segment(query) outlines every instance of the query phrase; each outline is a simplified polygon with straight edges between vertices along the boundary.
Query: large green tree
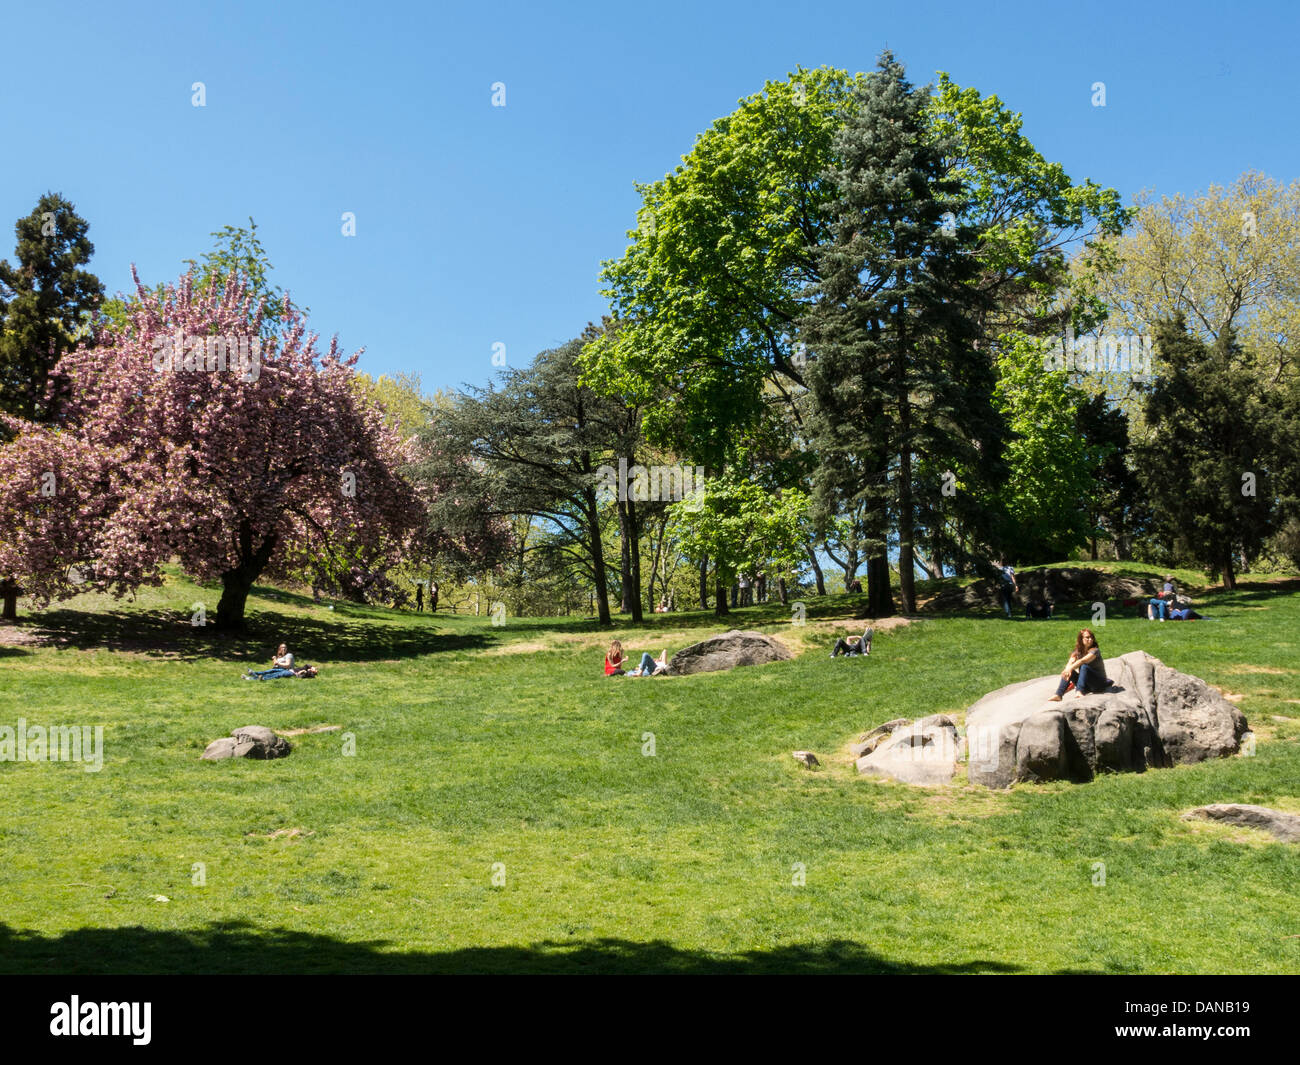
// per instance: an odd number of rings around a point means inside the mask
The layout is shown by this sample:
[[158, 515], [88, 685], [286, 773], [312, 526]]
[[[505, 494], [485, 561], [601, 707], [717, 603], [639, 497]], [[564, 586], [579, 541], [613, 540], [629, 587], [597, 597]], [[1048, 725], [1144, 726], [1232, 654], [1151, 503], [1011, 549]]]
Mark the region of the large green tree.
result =
[[[482, 518], [527, 518], [541, 525], [544, 534], [533, 542], [585, 571], [594, 589], [599, 622], [611, 623], [604, 527], [609, 506], [602, 497], [601, 467], [616, 457], [626, 426], [626, 403], [581, 384], [578, 360], [585, 341], [577, 337], [558, 348], [540, 353], [527, 368], [504, 370], [499, 386], [468, 390], [434, 409], [421, 449], [425, 457], [416, 472], [416, 483], [426, 495], [437, 493], [448, 499], [457, 499], [457, 482], [473, 497], [484, 500]], [[517, 539], [518, 551], [525, 551], [525, 543]]]
[[[928, 90], [917, 90], [888, 51], [859, 92], [857, 105], [835, 141], [839, 166], [827, 177], [838, 191], [831, 222], [832, 239], [820, 249], [817, 297], [801, 322], [810, 350], [810, 382], [816, 405], [811, 438], [820, 459], [813, 488], [826, 512], [874, 501], [878, 516], [876, 558], [884, 556], [889, 513], [897, 530], [902, 609], [914, 612], [915, 454], [975, 462], [981, 442], [989, 455], [1000, 447], [999, 420], [990, 400], [995, 379], [988, 355], [978, 349], [978, 313], [986, 301], [978, 286], [977, 232], [957, 222], [966, 212], [963, 184], [949, 173], [942, 144], [932, 139], [928, 126]], [[876, 612], [886, 606], [868, 568], [869, 609]]]
[[1246, 359], [1230, 331], [1222, 333], [1212, 344], [1193, 334], [1183, 313], [1160, 323], [1155, 333], [1159, 372], [1146, 397], [1145, 417], [1151, 432], [1138, 451], [1138, 471], [1163, 537], [1221, 579], [1226, 587], [1233, 588], [1239, 559], [1256, 556], [1267, 539], [1295, 512], [1297, 489], [1296, 449], [1300, 444], [1300, 427], [1294, 389], [1268, 388], [1244, 368]]
[[103, 296], [103, 286], [97, 277], [83, 268], [95, 251], [87, 235], [89, 224], [77, 214], [74, 205], [58, 193], [48, 193], [41, 197], [33, 212], [15, 222], [15, 263], [0, 259], [0, 411], [40, 423], [52, 421], [57, 403], [46, 396], [52, 370], [84, 333]]
[[994, 402], [1007, 421], [1010, 434], [1006, 454], [1008, 476], [998, 492], [1008, 526], [1002, 533], [1006, 557], [1020, 563], [1042, 562], [1066, 556], [1083, 544], [1095, 528], [1092, 519], [1099, 506], [1096, 477], [1106, 451], [1098, 444], [1091, 444], [1079, 427], [1079, 411], [1090, 398], [1070, 383], [1067, 371], [1045, 366], [1044, 345], [1033, 338], [1011, 335], [998, 357], [998, 381]]

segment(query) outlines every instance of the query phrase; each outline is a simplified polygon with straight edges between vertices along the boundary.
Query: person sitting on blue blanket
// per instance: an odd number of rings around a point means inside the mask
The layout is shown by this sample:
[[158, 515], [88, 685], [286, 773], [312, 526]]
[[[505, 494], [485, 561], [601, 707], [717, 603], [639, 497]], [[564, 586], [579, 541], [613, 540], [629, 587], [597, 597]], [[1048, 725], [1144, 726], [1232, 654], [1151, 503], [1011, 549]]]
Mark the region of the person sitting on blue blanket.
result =
[[273, 660], [271, 669], [260, 671], [246, 671], [244, 675], [245, 679], [265, 680], [270, 679], [277, 679], [295, 676], [294, 663], [294, 655], [287, 650], [287, 645], [282, 643], [277, 650]]

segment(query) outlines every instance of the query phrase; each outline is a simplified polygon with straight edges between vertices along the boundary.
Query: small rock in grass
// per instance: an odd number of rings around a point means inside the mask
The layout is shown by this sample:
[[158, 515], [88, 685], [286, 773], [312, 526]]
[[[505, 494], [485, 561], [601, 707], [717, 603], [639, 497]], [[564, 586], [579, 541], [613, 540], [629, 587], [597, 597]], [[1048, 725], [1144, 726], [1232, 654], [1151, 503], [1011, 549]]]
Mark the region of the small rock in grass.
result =
[[258, 759], [273, 759], [287, 756], [293, 750], [288, 741], [277, 735], [271, 729], [261, 726], [245, 726], [232, 731], [231, 736], [218, 739], [209, 744], [200, 760], [216, 760], [234, 757], [242, 757]]
[[820, 765], [819, 761], [812, 751], [793, 751], [793, 758], [810, 769]]
[[1282, 842], [1300, 842], [1300, 815], [1288, 813], [1257, 805], [1243, 804], [1212, 804], [1188, 810], [1183, 816], [1183, 820], [1202, 819], [1256, 828], [1268, 832]]

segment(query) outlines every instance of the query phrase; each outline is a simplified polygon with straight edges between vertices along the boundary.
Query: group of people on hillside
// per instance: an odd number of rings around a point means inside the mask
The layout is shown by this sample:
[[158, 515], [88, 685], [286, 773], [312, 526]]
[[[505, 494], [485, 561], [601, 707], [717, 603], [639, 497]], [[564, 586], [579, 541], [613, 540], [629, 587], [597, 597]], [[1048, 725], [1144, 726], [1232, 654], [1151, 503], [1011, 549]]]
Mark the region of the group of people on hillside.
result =
[[1149, 600], [1147, 606], [1147, 616], [1149, 620], [1199, 620], [1202, 616], [1192, 609], [1190, 602], [1179, 598], [1173, 575], [1168, 575], [1160, 592]]
[[606, 676], [620, 676], [647, 677], [666, 673], [668, 669], [668, 654], [666, 648], [657, 659], [643, 651], [640, 662], [636, 668], [627, 671], [623, 668], [628, 659], [619, 640], [615, 639], [611, 643], [605, 657], [604, 671]]

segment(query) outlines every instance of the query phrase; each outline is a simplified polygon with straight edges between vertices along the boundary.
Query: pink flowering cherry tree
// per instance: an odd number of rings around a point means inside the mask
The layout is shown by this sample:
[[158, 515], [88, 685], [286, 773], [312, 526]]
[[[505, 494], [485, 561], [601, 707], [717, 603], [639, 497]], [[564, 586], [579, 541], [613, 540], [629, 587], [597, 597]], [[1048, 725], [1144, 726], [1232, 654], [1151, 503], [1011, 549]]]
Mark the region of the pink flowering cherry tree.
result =
[[[347, 542], [363, 550], [411, 542], [424, 525], [423, 505], [398, 471], [410, 458], [397, 435], [351, 383], [358, 354], [341, 357], [336, 337], [322, 353], [301, 312], [284, 297], [277, 329], [265, 328], [265, 307], [236, 274], [222, 287], [200, 292], [190, 274], [154, 293], [139, 284], [127, 327], [102, 333], [61, 360], [54, 378], [64, 397], [58, 435], [76, 440], [62, 445], [81, 474], [69, 484], [93, 486], [95, 499], [59, 504], [75, 515], [74, 544], [54, 548], [64, 566], [72, 559], [88, 561], [90, 583], [119, 592], [159, 580], [158, 565], [173, 556], [193, 578], [222, 582], [215, 622], [221, 629], [242, 629], [248, 592], [261, 576], [283, 576], [303, 551]], [[46, 557], [39, 566], [16, 571], [22, 585], [63, 594]], [[28, 427], [7, 448], [18, 446], [12, 461], [33, 469], [40, 464], [36, 427]], [[0, 544], [14, 540], [6, 526], [0, 526]]]

